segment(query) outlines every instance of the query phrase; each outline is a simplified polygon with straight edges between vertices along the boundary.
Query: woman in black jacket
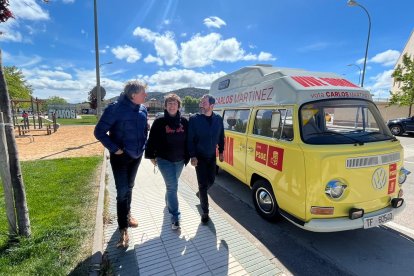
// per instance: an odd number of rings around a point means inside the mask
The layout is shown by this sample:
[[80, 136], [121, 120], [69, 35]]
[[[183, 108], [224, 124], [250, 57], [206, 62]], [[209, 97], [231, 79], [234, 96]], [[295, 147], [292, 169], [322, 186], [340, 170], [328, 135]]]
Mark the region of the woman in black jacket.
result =
[[170, 94], [165, 97], [165, 104], [164, 116], [155, 119], [151, 128], [145, 152], [145, 158], [150, 159], [153, 164], [158, 167], [164, 179], [166, 186], [166, 193], [165, 197], [167, 206], [171, 216], [172, 230], [180, 229], [180, 214], [177, 194], [178, 184], [178, 180], [184, 166], [188, 163], [189, 159], [187, 148], [187, 142], [188, 120], [181, 115], [179, 110], [181, 106], [181, 100], [179, 96], [175, 94]]

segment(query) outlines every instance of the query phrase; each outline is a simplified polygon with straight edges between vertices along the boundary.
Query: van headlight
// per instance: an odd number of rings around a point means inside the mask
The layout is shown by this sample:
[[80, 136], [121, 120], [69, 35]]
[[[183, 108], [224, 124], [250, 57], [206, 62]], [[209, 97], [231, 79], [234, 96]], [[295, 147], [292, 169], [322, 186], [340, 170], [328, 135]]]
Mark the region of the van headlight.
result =
[[403, 167], [402, 167], [399, 172], [398, 179], [398, 183], [401, 185], [402, 184], [406, 181], [407, 177], [411, 172], [407, 170]]
[[336, 200], [340, 199], [343, 195], [345, 190], [347, 187], [348, 186], [339, 180], [332, 180], [330, 181], [329, 181], [325, 188], [325, 192], [327, 195], [329, 197], [335, 200]]

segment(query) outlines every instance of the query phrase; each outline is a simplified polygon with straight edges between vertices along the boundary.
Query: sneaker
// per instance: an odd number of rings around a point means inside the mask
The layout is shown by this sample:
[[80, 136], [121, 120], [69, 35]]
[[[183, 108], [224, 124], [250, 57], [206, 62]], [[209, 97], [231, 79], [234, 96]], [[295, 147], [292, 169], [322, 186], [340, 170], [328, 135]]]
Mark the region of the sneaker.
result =
[[117, 248], [127, 248], [129, 245], [129, 238], [127, 230], [127, 228], [120, 230], [120, 238], [116, 245]]
[[177, 221], [171, 224], [173, 225], [171, 226], [172, 230], [177, 230], [181, 229], [180, 223], [181, 222]]
[[201, 222], [205, 224], [208, 223], [208, 222], [210, 219], [208, 214], [202, 214], [201, 217]]
[[200, 194], [198, 190], [196, 193], [197, 198], [200, 198], [199, 194]]
[[128, 218], [128, 226], [134, 228], [138, 227], [138, 223], [137, 219], [133, 218], [129, 213]]

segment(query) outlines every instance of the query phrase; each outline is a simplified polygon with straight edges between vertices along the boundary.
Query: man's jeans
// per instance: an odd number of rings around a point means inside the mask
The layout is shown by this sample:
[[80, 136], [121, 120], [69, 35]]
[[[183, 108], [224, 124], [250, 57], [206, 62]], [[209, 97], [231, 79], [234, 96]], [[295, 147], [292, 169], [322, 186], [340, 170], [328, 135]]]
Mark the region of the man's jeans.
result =
[[116, 187], [117, 191], [117, 216], [119, 229], [123, 229], [128, 227], [128, 215], [130, 212], [131, 206], [132, 192], [133, 186], [134, 188], [136, 174], [142, 158], [142, 156], [137, 159], [132, 158], [125, 152], [120, 155], [116, 155], [111, 153], [110, 157], [110, 161], [114, 177]]
[[184, 159], [183, 161], [173, 162], [157, 157], [156, 161], [159, 169], [163, 177], [166, 187], [166, 194], [165, 196], [166, 204], [171, 215], [171, 222], [173, 223], [179, 221], [180, 217], [179, 205], [178, 200], [177, 194], [178, 186], [178, 180], [180, 176], [183, 169], [184, 163]]
[[198, 162], [196, 167], [197, 181], [198, 179], [199, 195], [201, 208], [204, 214], [209, 214], [209, 208], [207, 191], [213, 184], [215, 180], [216, 172], [216, 157], [209, 158], [197, 157]]

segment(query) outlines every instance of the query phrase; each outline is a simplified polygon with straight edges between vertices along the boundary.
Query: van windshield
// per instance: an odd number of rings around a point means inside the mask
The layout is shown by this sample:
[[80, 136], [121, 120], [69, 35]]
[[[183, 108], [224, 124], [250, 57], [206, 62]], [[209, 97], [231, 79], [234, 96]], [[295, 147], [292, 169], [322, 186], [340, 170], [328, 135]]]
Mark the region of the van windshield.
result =
[[386, 125], [377, 108], [372, 102], [361, 100], [336, 99], [334, 100], [324, 100], [305, 104], [299, 109], [300, 116], [301, 136], [303, 141], [308, 144], [316, 144], [320, 145], [329, 144], [361, 144], [395, 139]]

